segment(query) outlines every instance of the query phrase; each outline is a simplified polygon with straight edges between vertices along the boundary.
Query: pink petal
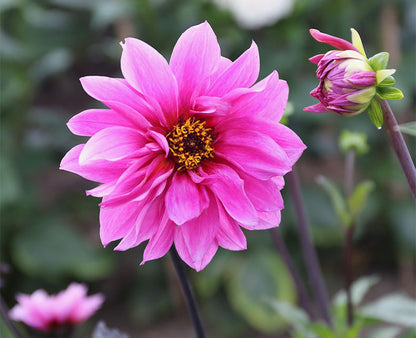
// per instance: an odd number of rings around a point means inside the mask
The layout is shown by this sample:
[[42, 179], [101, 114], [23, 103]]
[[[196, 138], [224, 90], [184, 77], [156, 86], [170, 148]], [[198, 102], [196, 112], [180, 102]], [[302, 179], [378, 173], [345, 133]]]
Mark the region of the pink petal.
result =
[[202, 90], [202, 86], [206, 86], [208, 84], [206, 80], [216, 69], [220, 60], [220, 49], [214, 32], [208, 23], [205, 22], [199, 25], [191, 27], [182, 34], [174, 47], [170, 61], [171, 68], [177, 80], [179, 90], [180, 104], [180, 108], [185, 111], [189, 109], [191, 98]]
[[280, 210], [284, 208], [283, 201], [280, 191], [280, 189], [275, 182], [271, 180], [265, 181], [258, 180], [248, 175], [244, 177], [244, 188], [247, 195], [250, 200], [257, 211], [269, 212], [272, 211]]
[[320, 103], [310, 106], [304, 108], [303, 110], [307, 112], [320, 113], [326, 113], [329, 111]]
[[249, 230], [263, 230], [273, 228], [278, 226], [280, 222], [281, 218], [281, 213], [279, 209], [278, 211], [270, 212], [258, 212], [258, 222], [257, 224], [253, 226], [249, 226], [241, 224], [241, 226]]
[[105, 183], [100, 185], [95, 188], [87, 190], [86, 193], [87, 196], [102, 197], [103, 197], [110, 194], [114, 191], [116, 181], [110, 181], [112, 182]]
[[279, 80], [278, 73], [274, 70], [269, 76], [259, 82], [248, 90], [243, 90], [241, 89], [232, 91], [224, 97], [224, 100], [228, 100], [232, 106], [232, 115], [241, 117], [248, 116], [253, 117], [253, 115], [277, 122], [280, 120], [284, 113], [288, 96], [288, 87], [286, 82], [282, 80]]
[[87, 297], [81, 302], [79, 304], [73, 311], [70, 318], [73, 323], [78, 323], [84, 321], [93, 315], [101, 306], [104, 301], [104, 297], [100, 294], [98, 294], [91, 296]]
[[215, 204], [211, 204], [208, 208], [204, 210], [200, 216], [187, 222], [176, 228], [175, 237], [176, 238], [176, 233], [181, 232], [184, 239], [184, 243], [193, 261], [196, 262], [202, 260], [214, 239], [217, 232], [218, 216], [217, 206]]
[[160, 105], [168, 118], [168, 123], [176, 121], [177, 117], [177, 102], [178, 92], [176, 80], [167, 62], [162, 55], [153, 48], [144, 42], [140, 40], [132, 38], [126, 38], [124, 45], [122, 42], [123, 52], [121, 58], [121, 70], [128, 83], [141, 93], [147, 96], [153, 97]]
[[89, 109], [78, 114], [73, 117], [69, 121], [67, 125], [71, 132], [76, 135], [85, 136], [91, 136], [97, 132], [103, 129], [114, 126], [119, 126], [134, 127], [130, 122], [123, 119], [115, 112], [107, 109]]
[[286, 153], [290, 161], [290, 165], [293, 165], [298, 159], [306, 147], [298, 136], [289, 128], [279, 123], [271, 123], [270, 121], [245, 117], [246, 118], [237, 118], [225, 119], [215, 128], [220, 133], [225, 132], [229, 129], [237, 129], [241, 131], [241, 134], [245, 134], [247, 130], [250, 130], [265, 134], [271, 137]]
[[219, 135], [215, 147], [216, 155], [221, 157], [232, 163], [250, 175], [262, 180], [267, 180], [274, 176], [282, 176], [291, 170], [290, 160], [285, 152], [271, 137], [256, 131], [246, 130], [244, 133], [239, 130], [229, 130]]
[[106, 246], [111, 242], [119, 239], [127, 235], [134, 225], [140, 211], [141, 202], [132, 202], [114, 207], [100, 207], [100, 236], [102, 244]]
[[79, 158], [79, 163], [82, 165], [98, 160], [116, 161], [131, 155], [145, 145], [146, 141], [142, 133], [134, 129], [123, 127], [110, 127], [102, 130], [93, 135], [88, 141], [82, 151]]
[[210, 88], [207, 95], [220, 97], [232, 90], [236, 88], [248, 88], [258, 79], [260, 65], [257, 45], [253, 41], [251, 47], [245, 52], [226, 70], [219, 76]]
[[138, 246], [144, 241], [149, 240], [153, 236], [154, 236], [159, 227], [159, 224], [162, 218], [164, 206], [162, 197], [149, 196], [146, 200], [142, 201], [140, 205], [135, 209], [139, 210], [138, 216], [134, 223], [131, 224], [131, 229], [130, 231], [117, 246], [114, 250], [123, 251]]
[[314, 56], [310, 58], [309, 57], [309, 61], [310, 61], [315, 64], [318, 64], [325, 55], [326, 54], [319, 54]]
[[112, 194], [111, 199], [101, 203], [102, 206], [114, 206], [134, 200], [144, 200], [152, 192], [157, 190], [160, 193], [165, 188], [166, 184], [174, 169], [174, 165], [171, 161], [167, 161], [162, 155], [158, 155], [144, 168], [145, 172], [141, 171], [133, 176], [125, 175], [125, 178], [120, 177], [115, 189]]
[[160, 258], [166, 254], [169, 250], [173, 243], [175, 230], [176, 228], [175, 224], [168, 218], [167, 214], [164, 214], [160, 222], [159, 228], [156, 234], [151, 237], [147, 245], [143, 254], [143, 260], [140, 265], [143, 265], [147, 261]]
[[313, 38], [318, 41], [322, 42], [341, 50], [353, 50], [359, 52], [357, 48], [349, 42], [340, 38], [336, 37], [323, 33], [322, 33], [318, 30], [314, 29], [310, 29], [309, 31]]
[[197, 271], [200, 271], [205, 268], [207, 264], [211, 261], [217, 250], [218, 249], [218, 245], [215, 238], [211, 243], [201, 260], [195, 261], [193, 257], [189, 251], [184, 239], [182, 232], [177, 232], [175, 235], [175, 246], [178, 253], [181, 259], [191, 267]]
[[64, 323], [70, 318], [71, 314], [76, 307], [86, 298], [87, 292], [87, 288], [84, 284], [72, 283], [66, 290], [62, 291], [53, 298], [55, 316], [56, 320], [60, 323]]
[[216, 163], [211, 165], [207, 165], [207, 178], [204, 182], [214, 194], [221, 202], [228, 214], [237, 221], [243, 224], [247, 224], [251, 225], [257, 223], [257, 216], [254, 208], [247, 196], [244, 190], [244, 182], [232, 168], [222, 164]]
[[[151, 99], [147, 100], [143, 95], [130, 86], [126, 80], [101, 76], [87, 76], [80, 79], [80, 80], [84, 90], [92, 97], [102, 102], [115, 111], [121, 112], [126, 109], [123, 107], [127, 106], [144, 116], [147, 121], [164, 121], [165, 119], [158, 103]], [[132, 113], [128, 112], [128, 113], [131, 117]]]
[[166, 209], [169, 217], [175, 224], [180, 225], [193, 219], [201, 215], [202, 210], [207, 207], [208, 200], [204, 187], [199, 188], [190, 178], [186, 173], [176, 173], [173, 177], [170, 186], [166, 192], [165, 199]]
[[118, 162], [110, 162], [103, 160], [95, 161], [84, 166], [79, 165], [79, 157], [85, 145], [84, 144], [80, 144], [71, 149], [65, 156], [62, 160], [60, 165], [60, 169], [75, 173], [89, 180], [100, 182], [109, 182], [114, 180], [118, 178], [127, 167], [127, 163], [122, 161]]
[[219, 246], [229, 250], [246, 250], [247, 246], [246, 238], [240, 227], [235, 220], [231, 219], [220, 204], [218, 205], [219, 215], [219, 223], [218, 230], [216, 236], [217, 241]]

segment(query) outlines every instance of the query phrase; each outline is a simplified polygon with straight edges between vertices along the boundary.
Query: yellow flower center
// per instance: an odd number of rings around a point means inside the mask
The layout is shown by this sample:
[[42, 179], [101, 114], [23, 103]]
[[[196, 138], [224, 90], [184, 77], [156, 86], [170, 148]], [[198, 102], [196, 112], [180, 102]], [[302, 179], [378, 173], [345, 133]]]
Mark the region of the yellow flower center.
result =
[[213, 129], [206, 126], [206, 122], [192, 118], [188, 118], [185, 122], [178, 123], [166, 136], [169, 146], [170, 152], [176, 162], [178, 171], [184, 169], [192, 170], [197, 168], [204, 159], [213, 158], [214, 156], [214, 150], [212, 146], [213, 140]]

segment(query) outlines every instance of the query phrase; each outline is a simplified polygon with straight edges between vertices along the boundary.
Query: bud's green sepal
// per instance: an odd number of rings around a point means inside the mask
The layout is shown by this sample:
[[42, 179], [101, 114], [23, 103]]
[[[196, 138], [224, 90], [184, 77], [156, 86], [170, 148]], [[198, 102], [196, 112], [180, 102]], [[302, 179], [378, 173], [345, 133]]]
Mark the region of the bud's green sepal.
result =
[[379, 104], [376, 100], [377, 99], [372, 99], [369, 106], [368, 110], [368, 114], [370, 119], [376, 127], [380, 129], [382, 127], [383, 123], [383, 116], [381, 108]]
[[380, 87], [378, 86], [376, 90], [377, 93], [380, 98], [387, 100], [399, 100], [403, 98], [404, 96], [402, 92], [398, 89], [393, 87]]
[[368, 59], [368, 62], [375, 72], [382, 69], [385, 69], [387, 66], [389, 58], [389, 53], [385, 52], [381, 52]]

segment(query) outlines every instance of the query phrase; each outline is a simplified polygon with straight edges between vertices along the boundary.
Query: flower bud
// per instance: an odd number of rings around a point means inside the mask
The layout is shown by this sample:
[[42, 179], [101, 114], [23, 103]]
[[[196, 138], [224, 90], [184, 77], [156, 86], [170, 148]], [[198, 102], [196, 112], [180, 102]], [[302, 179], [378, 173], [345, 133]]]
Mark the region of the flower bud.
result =
[[343, 115], [355, 115], [360, 113], [366, 109], [376, 92], [375, 85], [377, 84], [376, 75], [368, 63], [365, 57], [358, 52], [353, 50], [348, 50], [344, 51], [330, 51], [323, 56], [318, 63], [317, 77], [320, 81], [319, 85], [310, 94], [319, 100], [320, 104], [305, 108], [306, 111], [317, 112], [324, 112], [331, 111]]
[[402, 93], [397, 89], [393, 88], [394, 80], [391, 76], [396, 70], [386, 68], [388, 60], [388, 53], [380, 53], [371, 58], [367, 59], [359, 34], [352, 29], [352, 43], [342, 39], [311, 29], [310, 33], [317, 41], [326, 43], [338, 49], [329, 51], [325, 54], [320, 54], [310, 58], [311, 62], [317, 64], [318, 68], [316, 73], [320, 83], [310, 94], [321, 102], [305, 108], [304, 111], [315, 112], [332, 112], [346, 116], [354, 116], [369, 108], [370, 117], [377, 126], [381, 123], [375, 122], [378, 118], [378, 110], [374, 109], [375, 95], [379, 96], [383, 99], [399, 99], [403, 97]]

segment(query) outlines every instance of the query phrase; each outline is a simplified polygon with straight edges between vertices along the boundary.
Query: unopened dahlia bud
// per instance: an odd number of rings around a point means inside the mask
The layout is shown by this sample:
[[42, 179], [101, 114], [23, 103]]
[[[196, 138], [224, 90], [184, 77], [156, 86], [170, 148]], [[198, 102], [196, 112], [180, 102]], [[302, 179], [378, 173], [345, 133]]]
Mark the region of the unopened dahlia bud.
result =
[[322, 33], [312, 28], [309, 33], [318, 41], [326, 43], [338, 49], [314, 56], [309, 60], [319, 66], [316, 73], [320, 82], [317, 88], [311, 91], [311, 95], [321, 102], [305, 108], [304, 111], [315, 112], [332, 112], [346, 116], [353, 116], [363, 112], [368, 108], [371, 119], [376, 126], [382, 126], [382, 116], [378, 104], [375, 99], [376, 95], [383, 99], [401, 99], [403, 95], [400, 90], [392, 87], [395, 82], [391, 75], [396, 71], [392, 69], [385, 69], [388, 61], [388, 53], [380, 53], [367, 60], [361, 40], [357, 32], [352, 28], [352, 43], [345, 40]]

